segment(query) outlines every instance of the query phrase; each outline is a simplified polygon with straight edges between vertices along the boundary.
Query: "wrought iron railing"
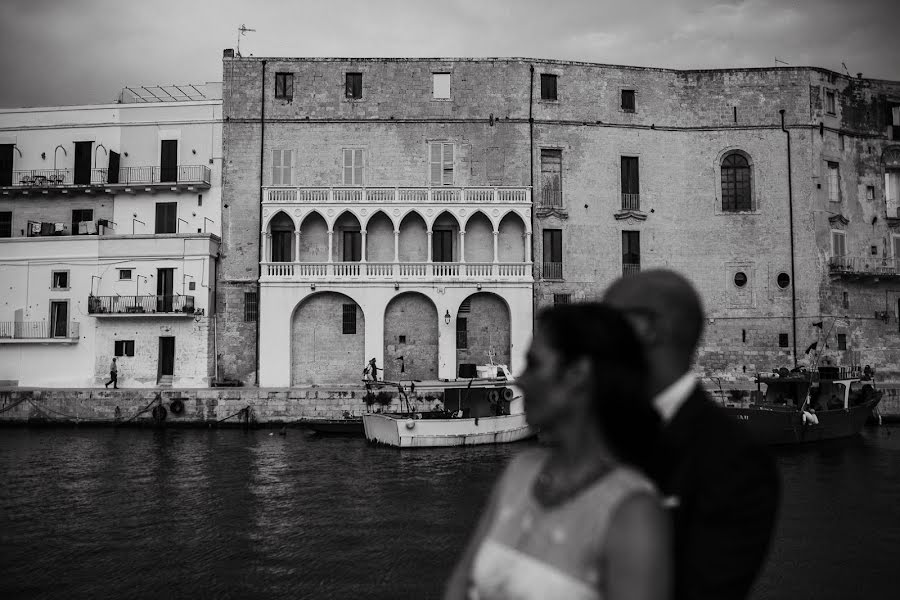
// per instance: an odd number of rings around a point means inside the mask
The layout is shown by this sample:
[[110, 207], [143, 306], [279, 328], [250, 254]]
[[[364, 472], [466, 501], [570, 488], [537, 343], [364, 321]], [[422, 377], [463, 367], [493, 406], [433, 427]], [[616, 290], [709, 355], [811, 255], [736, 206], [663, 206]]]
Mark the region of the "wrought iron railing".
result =
[[840, 257], [832, 257], [829, 261], [829, 269], [832, 274], [864, 275], [887, 276], [900, 276], [900, 258], [857, 257], [842, 256]]
[[175, 167], [143, 166], [123, 167], [111, 173], [108, 168], [95, 168], [82, 173], [71, 169], [50, 169], [16, 170], [12, 172], [11, 186], [21, 188], [45, 188], [87, 185], [122, 185], [179, 183], [210, 184], [210, 168], [204, 165], [182, 165]]
[[80, 336], [80, 323], [73, 321], [56, 323], [44, 321], [8, 321], [0, 323], [0, 340], [7, 339], [64, 339], [77, 340]]
[[623, 276], [635, 275], [640, 272], [641, 268], [640, 263], [623, 263]]
[[636, 193], [622, 193], [622, 210], [631, 210], [640, 211], [640, 194]]
[[542, 279], [563, 279], [563, 262], [543, 262], [542, 269]]
[[148, 295], [144, 296], [88, 296], [88, 313], [96, 315], [109, 314], [172, 314], [177, 313], [194, 314], [194, 297], [181, 295]]

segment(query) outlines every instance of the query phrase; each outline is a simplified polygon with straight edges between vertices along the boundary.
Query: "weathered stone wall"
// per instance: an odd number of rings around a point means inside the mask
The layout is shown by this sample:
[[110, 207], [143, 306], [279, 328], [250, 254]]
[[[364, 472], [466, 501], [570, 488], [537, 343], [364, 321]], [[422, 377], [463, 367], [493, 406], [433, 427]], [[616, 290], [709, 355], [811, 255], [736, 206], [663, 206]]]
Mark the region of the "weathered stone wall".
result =
[[[380, 373], [378, 377], [390, 381], [407, 380], [438, 380], [438, 312], [433, 302], [424, 295], [416, 293], [405, 293], [397, 296], [389, 302], [385, 310], [384, 337], [384, 353], [383, 378]], [[403, 357], [404, 372], [402, 374], [400, 357]]]
[[[297, 307], [292, 320], [291, 358], [292, 372], [292, 385], [342, 383], [347, 383], [361, 380], [363, 368], [368, 359], [365, 355], [365, 316], [357, 304], [350, 298], [341, 294], [325, 292], [315, 294], [305, 300]], [[356, 308], [356, 333], [343, 333], [343, 304], [353, 304]]]
[[469, 297], [470, 313], [460, 313], [457, 318], [467, 318], [467, 348], [456, 348], [457, 366], [461, 363], [473, 363], [477, 365], [489, 364], [492, 359], [495, 364], [510, 364], [510, 319], [508, 307], [498, 295], [486, 293], [476, 293]]

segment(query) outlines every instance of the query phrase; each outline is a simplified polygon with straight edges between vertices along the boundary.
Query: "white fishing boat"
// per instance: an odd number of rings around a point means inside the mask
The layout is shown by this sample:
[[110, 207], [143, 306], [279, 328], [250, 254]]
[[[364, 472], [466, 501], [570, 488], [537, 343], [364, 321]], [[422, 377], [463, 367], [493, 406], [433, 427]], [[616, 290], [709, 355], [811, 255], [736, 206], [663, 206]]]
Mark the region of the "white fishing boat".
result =
[[455, 386], [449, 385], [444, 388], [443, 411], [427, 412], [381, 413], [372, 412], [363, 415], [363, 425], [368, 442], [404, 448], [411, 447], [441, 447], [507, 443], [522, 440], [536, 435], [537, 430], [526, 423], [522, 393], [513, 385], [513, 379], [505, 365], [491, 365], [479, 370], [479, 375], [485, 375]]

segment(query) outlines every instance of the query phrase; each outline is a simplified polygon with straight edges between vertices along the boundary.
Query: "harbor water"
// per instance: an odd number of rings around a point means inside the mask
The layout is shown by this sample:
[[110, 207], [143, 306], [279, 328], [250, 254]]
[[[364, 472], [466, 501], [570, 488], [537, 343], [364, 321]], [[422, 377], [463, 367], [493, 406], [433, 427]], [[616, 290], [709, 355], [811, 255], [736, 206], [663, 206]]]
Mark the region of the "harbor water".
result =
[[[492, 486], [506, 460], [530, 444], [403, 451], [368, 446], [360, 437], [319, 437], [300, 430], [227, 430], [75, 428], [6, 428], [0, 432], [0, 598], [437, 598]], [[850, 439], [776, 451], [785, 490], [773, 550], [752, 598], [759, 599], [897, 598], [897, 560], [900, 555], [900, 427], [884, 426]]]

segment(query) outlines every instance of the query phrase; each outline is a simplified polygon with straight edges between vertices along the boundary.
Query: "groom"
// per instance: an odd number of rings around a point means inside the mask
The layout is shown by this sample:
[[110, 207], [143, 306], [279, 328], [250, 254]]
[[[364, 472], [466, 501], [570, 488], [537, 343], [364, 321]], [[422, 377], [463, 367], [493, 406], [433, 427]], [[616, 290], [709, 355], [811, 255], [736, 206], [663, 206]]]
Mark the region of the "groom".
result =
[[755, 443], [742, 425], [719, 408], [697, 382], [690, 370], [692, 359], [702, 333], [704, 317], [700, 299], [692, 285], [683, 277], [668, 270], [650, 270], [616, 280], [607, 291], [603, 300], [626, 313], [642, 340], [650, 366], [648, 377], [656, 408], [664, 421], [664, 450], [656, 480], [673, 520], [675, 583], [674, 597], [678, 600], [736, 600], [746, 598], [766, 556], [774, 527], [779, 498], [779, 480], [775, 464], [765, 449]]

